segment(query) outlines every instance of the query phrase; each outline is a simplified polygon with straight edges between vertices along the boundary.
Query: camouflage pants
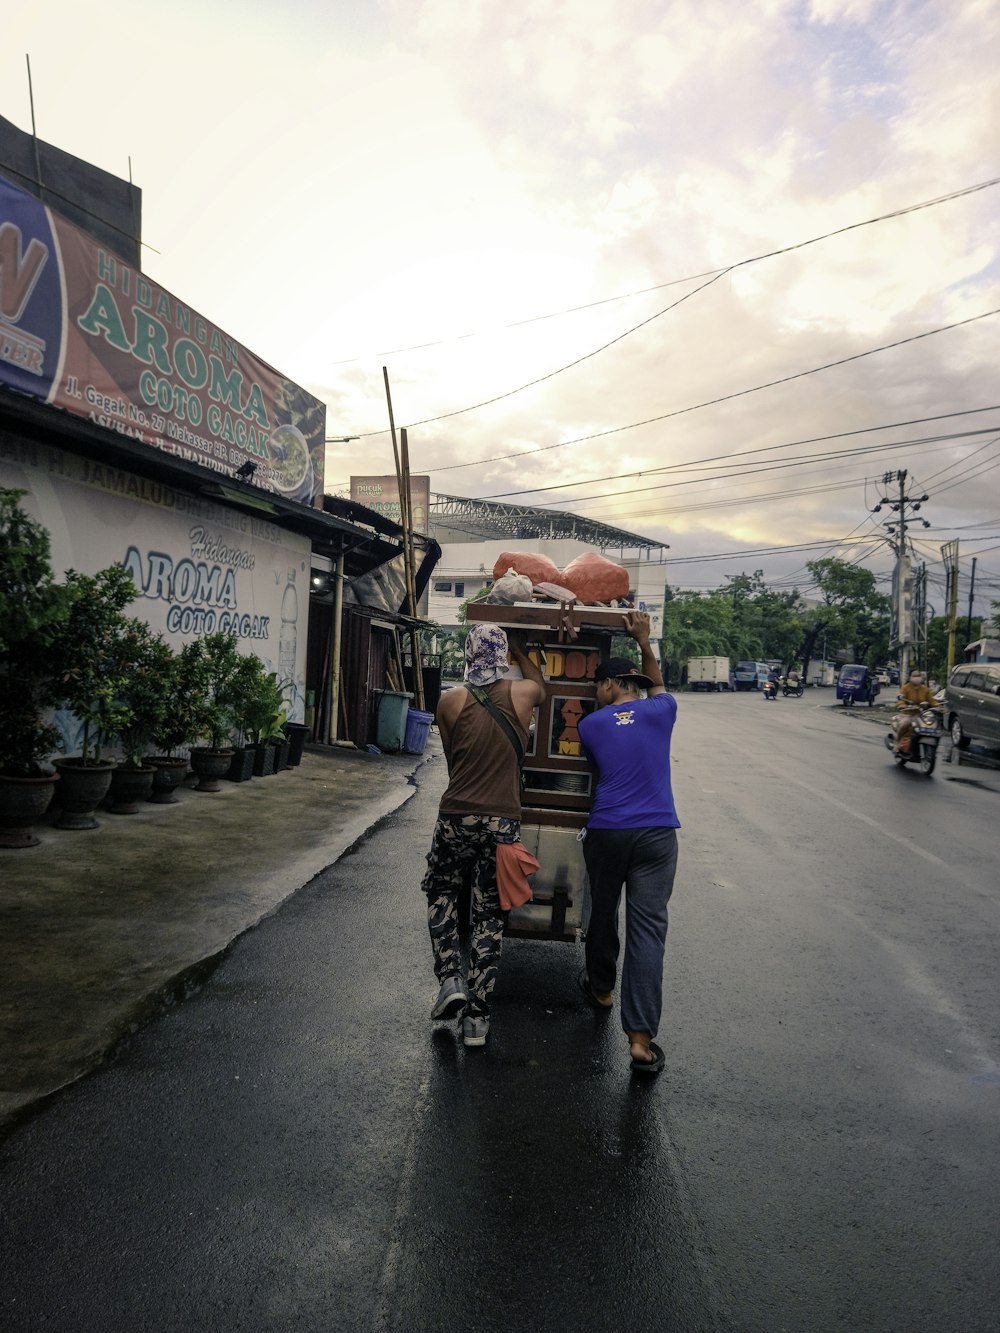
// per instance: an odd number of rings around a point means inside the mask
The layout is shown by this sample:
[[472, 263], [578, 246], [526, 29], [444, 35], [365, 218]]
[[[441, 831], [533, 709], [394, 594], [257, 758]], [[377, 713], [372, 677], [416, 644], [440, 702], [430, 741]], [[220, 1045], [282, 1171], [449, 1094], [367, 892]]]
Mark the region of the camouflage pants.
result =
[[516, 842], [520, 836], [520, 822], [503, 817], [442, 815], [436, 822], [430, 851], [427, 856], [428, 867], [421, 886], [428, 899], [428, 925], [437, 979], [464, 973], [458, 916], [458, 899], [467, 881], [472, 883], [472, 926], [467, 979], [471, 1013], [489, 1013], [489, 997], [495, 986], [501, 950], [503, 923], [496, 882], [496, 842]]

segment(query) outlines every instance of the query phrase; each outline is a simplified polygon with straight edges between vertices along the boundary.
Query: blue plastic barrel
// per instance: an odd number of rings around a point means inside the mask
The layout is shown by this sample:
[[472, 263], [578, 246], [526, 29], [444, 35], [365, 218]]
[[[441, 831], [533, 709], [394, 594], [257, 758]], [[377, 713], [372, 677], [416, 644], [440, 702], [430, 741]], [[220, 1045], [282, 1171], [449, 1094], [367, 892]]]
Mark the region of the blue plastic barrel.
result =
[[406, 752], [414, 754], [423, 754], [429, 731], [434, 716], [432, 713], [410, 708], [407, 717], [403, 748]]

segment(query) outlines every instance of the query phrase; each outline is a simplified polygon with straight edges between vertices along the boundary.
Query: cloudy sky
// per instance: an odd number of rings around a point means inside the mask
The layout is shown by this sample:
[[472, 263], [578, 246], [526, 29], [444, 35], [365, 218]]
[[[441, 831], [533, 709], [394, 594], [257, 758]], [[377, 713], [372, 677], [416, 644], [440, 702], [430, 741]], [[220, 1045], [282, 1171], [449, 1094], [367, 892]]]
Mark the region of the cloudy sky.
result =
[[1000, 174], [1000, 3], [990, 0], [288, 0], [249, 7], [242, 0], [40, 0], [5, 17], [0, 114], [31, 129], [25, 55], [30, 57], [38, 135], [125, 178], [142, 187], [146, 272], [329, 405], [328, 445], [327, 491], [345, 493], [351, 473], [394, 472], [382, 370], [388, 372], [397, 425], [407, 425], [412, 472], [430, 474], [432, 492], [557, 506], [670, 544], [668, 578], [677, 587], [718, 587], [728, 574], [762, 568], [769, 582], [808, 588], [805, 560], [832, 553], [886, 574], [892, 561], [875, 506], [884, 474], [906, 469], [908, 492], [930, 497], [916, 516], [917, 555], [929, 564], [931, 601], [943, 609], [942, 541], [960, 539], [963, 601], [976, 556], [977, 610], [1000, 596], [1000, 274], [997, 256]]

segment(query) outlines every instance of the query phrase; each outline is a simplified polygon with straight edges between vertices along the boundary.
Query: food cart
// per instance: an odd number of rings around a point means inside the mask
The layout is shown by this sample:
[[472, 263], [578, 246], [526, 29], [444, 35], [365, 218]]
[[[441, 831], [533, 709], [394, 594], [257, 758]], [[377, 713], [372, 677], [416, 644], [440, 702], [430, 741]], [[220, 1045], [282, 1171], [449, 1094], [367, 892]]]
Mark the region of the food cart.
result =
[[[593, 776], [583, 755], [578, 732], [579, 721], [596, 707], [593, 677], [597, 664], [611, 655], [612, 635], [622, 632], [624, 611], [604, 605], [593, 606], [576, 603], [529, 602], [501, 605], [480, 602], [468, 604], [467, 621], [494, 623], [505, 629], [526, 631], [529, 658], [540, 666], [549, 688], [548, 698], [538, 708], [525, 755], [521, 840], [542, 866], [533, 878], [534, 900], [509, 912], [505, 935], [522, 938], [575, 941], [586, 924], [587, 884], [580, 831], [584, 828], [591, 803]], [[568, 623], [577, 633], [574, 639], [567, 630]]]

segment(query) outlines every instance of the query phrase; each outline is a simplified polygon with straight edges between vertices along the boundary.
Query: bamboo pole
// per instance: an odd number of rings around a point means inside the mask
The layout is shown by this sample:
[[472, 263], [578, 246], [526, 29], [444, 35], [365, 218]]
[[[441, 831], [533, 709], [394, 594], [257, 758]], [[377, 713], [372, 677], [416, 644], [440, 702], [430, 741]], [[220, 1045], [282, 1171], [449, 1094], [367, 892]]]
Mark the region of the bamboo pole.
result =
[[[403, 538], [404, 572], [407, 599], [411, 615], [416, 616], [415, 585], [412, 572], [412, 551], [409, 526], [408, 477], [404, 472], [396, 432], [387, 368], [383, 366], [383, 374], [393, 447], [402, 522]], [[418, 708], [423, 709], [424, 692], [418, 639], [415, 630], [412, 637], [414, 664], [414, 688]], [[403, 435], [405, 448], [405, 429]]]
[[[411, 615], [416, 619], [417, 611], [415, 584], [412, 509], [407, 431], [404, 427], [401, 431], [401, 467], [405, 491], [401, 502], [405, 514], [404, 535], [408, 557], [406, 564], [407, 594]], [[415, 626], [411, 628], [411, 654], [413, 665], [413, 679], [417, 708], [423, 711], [425, 704], [422, 671], [422, 660], [419, 630]]]

